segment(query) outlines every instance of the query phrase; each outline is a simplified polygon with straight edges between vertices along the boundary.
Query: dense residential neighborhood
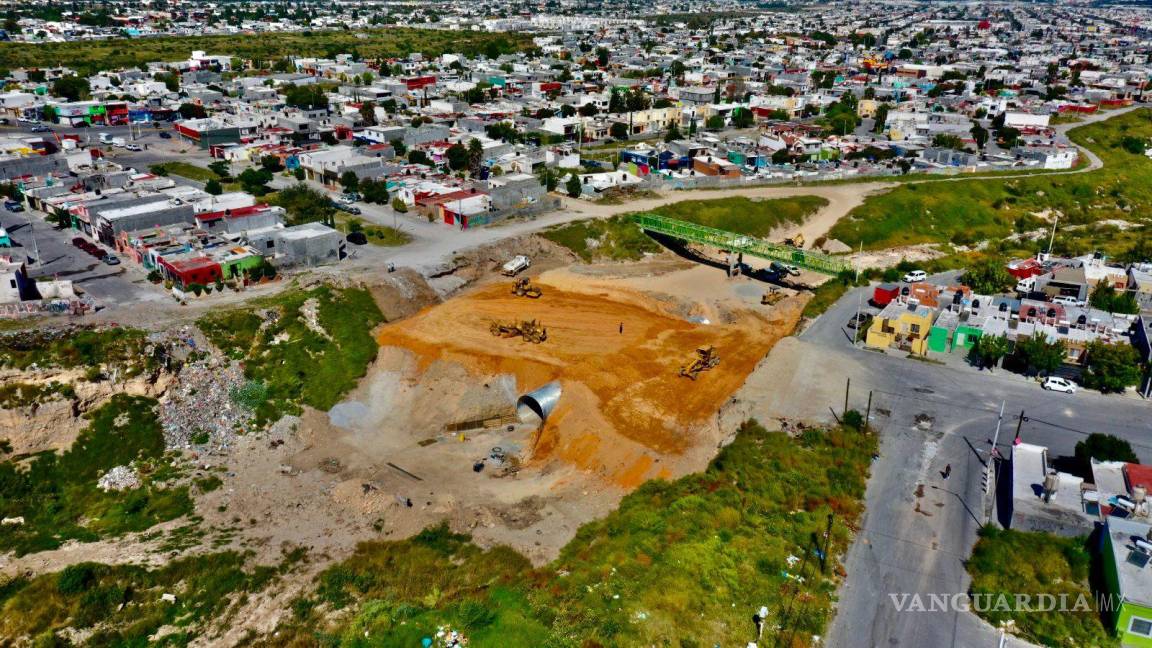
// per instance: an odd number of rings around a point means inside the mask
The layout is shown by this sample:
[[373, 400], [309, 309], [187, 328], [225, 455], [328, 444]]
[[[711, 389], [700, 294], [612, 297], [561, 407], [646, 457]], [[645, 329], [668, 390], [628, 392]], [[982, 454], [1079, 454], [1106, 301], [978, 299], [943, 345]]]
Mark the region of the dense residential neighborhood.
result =
[[0, 1], [0, 645], [421, 646], [1152, 646], [1152, 441], [1152, 55], [1152, 8], [1118, 3], [595, 2], [443, 3], [154, 0]]

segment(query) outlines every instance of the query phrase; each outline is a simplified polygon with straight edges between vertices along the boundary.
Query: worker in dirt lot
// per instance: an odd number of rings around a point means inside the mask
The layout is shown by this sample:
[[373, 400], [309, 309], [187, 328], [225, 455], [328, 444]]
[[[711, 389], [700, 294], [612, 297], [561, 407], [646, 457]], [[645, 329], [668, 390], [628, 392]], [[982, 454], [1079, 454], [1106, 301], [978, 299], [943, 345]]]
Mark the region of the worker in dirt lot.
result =
[[619, 327], [619, 333], [622, 334], [623, 332], [623, 324], [624, 323], [620, 322]]

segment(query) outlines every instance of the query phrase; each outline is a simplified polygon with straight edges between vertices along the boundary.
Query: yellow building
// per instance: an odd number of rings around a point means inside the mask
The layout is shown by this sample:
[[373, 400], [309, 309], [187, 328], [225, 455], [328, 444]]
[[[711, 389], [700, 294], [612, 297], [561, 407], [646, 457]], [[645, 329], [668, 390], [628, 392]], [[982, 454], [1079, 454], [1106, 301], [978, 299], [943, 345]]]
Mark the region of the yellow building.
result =
[[869, 347], [882, 348], [892, 347], [919, 355], [926, 355], [928, 348], [927, 340], [936, 315], [935, 310], [917, 303], [904, 303], [893, 301], [886, 306], [873, 320], [867, 332], [866, 343]]

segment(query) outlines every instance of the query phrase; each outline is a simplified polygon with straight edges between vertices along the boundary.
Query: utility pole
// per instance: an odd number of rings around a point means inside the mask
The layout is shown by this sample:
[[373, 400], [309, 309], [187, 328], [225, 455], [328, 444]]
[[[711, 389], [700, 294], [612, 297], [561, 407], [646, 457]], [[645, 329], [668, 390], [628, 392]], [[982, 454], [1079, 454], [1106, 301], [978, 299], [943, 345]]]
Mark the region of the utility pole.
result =
[[866, 432], [870, 422], [870, 414], [873, 395], [873, 391], [870, 390], [869, 392], [867, 404], [866, 409], [866, 414], [864, 420], [864, 427]]
[[844, 406], [842, 414], [842, 420], [848, 409], [849, 396], [850, 386], [851, 381], [849, 376], [846, 382], [846, 388], [845, 393]]
[[1047, 252], [1048, 255], [1051, 256], [1054, 244], [1054, 237], [1056, 232], [1059, 215], [1054, 212], [1053, 215], [1054, 220], [1050, 237], [1050, 240]]

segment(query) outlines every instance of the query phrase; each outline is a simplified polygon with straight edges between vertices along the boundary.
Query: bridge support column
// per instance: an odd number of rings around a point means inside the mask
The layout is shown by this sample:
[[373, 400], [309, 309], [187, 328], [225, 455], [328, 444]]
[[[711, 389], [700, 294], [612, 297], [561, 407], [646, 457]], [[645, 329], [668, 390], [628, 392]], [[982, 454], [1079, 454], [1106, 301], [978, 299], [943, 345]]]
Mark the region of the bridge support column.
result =
[[728, 275], [729, 279], [738, 276], [743, 263], [743, 257], [742, 253], [734, 252], [727, 252]]

